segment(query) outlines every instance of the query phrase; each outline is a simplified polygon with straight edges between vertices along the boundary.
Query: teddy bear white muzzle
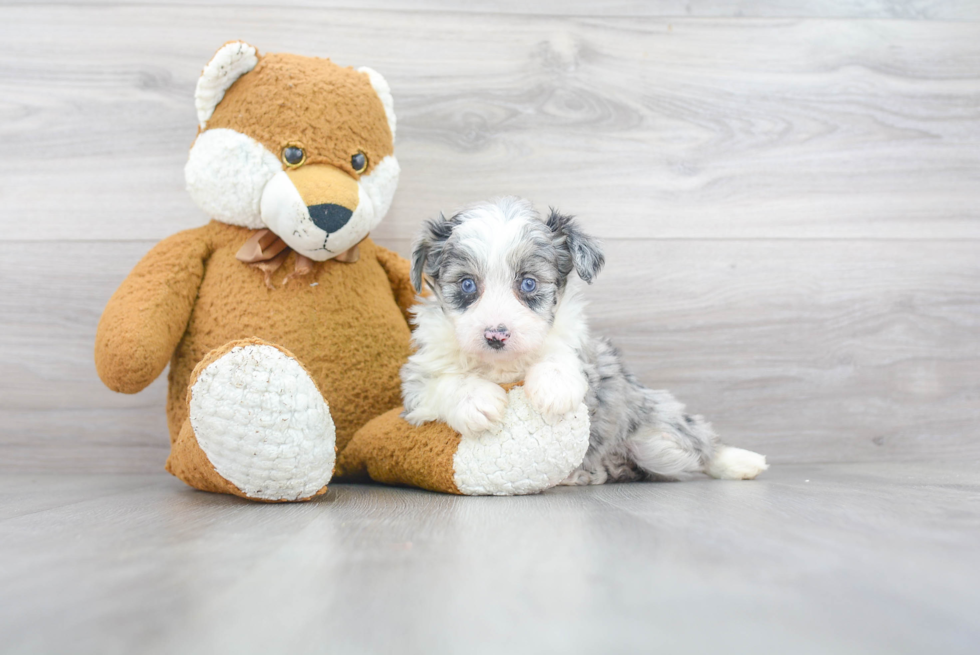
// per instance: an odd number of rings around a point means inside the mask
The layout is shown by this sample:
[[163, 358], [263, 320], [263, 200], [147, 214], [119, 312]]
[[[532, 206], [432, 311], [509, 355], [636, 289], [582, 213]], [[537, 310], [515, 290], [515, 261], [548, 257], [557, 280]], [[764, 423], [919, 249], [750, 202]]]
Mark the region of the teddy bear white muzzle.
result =
[[195, 201], [211, 218], [226, 223], [256, 229], [267, 227], [299, 253], [317, 261], [328, 260], [348, 250], [365, 238], [388, 211], [398, 182], [399, 168], [396, 158], [391, 154], [375, 164], [369, 173], [355, 178], [336, 167], [324, 164], [306, 164], [297, 168], [285, 170], [278, 157], [249, 136], [223, 127], [203, 131], [192, 146], [185, 172], [188, 190]]

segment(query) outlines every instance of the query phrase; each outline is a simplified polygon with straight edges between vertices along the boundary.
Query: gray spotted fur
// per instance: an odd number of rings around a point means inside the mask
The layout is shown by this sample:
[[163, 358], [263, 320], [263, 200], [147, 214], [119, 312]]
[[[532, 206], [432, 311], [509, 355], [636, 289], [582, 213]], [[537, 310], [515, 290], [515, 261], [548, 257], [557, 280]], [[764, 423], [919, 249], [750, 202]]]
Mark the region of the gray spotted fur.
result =
[[[586, 400], [591, 422], [590, 445], [582, 465], [567, 481], [573, 484], [592, 484], [636, 480], [674, 480], [702, 470], [715, 452], [717, 438], [710, 425], [702, 417], [685, 414], [684, 407], [668, 391], [645, 388], [625, 367], [620, 352], [606, 339], [592, 337], [579, 354], [590, 385]], [[679, 469], [673, 462], [639, 457], [638, 447], [648, 440], [668, 439], [693, 456], [689, 462], [698, 464]]]

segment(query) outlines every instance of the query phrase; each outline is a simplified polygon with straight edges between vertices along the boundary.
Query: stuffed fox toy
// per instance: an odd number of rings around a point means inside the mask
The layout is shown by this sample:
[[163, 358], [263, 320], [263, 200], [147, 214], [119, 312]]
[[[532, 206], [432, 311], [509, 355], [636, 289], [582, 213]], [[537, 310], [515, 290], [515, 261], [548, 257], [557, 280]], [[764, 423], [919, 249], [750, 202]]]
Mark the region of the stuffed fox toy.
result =
[[[526, 428], [466, 441], [442, 423], [413, 427], [402, 421], [399, 370], [410, 353], [410, 309], [415, 299], [407, 260], [373, 243], [367, 235], [388, 213], [400, 172], [393, 148], [396, 123], [391, 92], [383, 77], [371, 69], [342, 68], [329, 60], [284, 54], [260, 55], [254, 47], [238, 41], [223, 45], [204, 69], [194, 94], [199, 127], [185, 170], [188, 192], [211, 219], [207, 225], [176, 234], [155, 246], [137, 265], [109, 301], [98, 326], [94, 355], [99, 376], [111, 390], [138, 393], [170, 365], [167, 410], [171, 447], [166, 469], [192, 487], [264, 501], [306, 500], [324, 492], [330, 479], [370, 479], [452, 493], [483, 494], [532, 493], [557, 484], [582, 461], [589, 437], [585, 405], [560, 433], [538, 423], [530, 439]], [[521, 423], [520, 389], [515, 389], [512, 422]], [[547, 443], [547, 458], [527, 447]]]

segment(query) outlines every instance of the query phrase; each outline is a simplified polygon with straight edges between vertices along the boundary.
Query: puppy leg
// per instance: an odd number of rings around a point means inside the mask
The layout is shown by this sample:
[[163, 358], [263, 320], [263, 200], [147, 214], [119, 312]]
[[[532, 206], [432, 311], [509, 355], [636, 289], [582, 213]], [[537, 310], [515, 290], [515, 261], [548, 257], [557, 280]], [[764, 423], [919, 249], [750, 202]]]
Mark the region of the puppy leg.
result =
[[[710, 451], [703, 450], [703, 443], [699, 437], [692, 437], [689, 431], [668, 429], [663, 430], [649, 429], [638, 431], [630, 440], [629, 445], [633, 460], [641, 469], [657, 478], [673, 480], [683, 479], [694, 473], [703, 472], [716, 479], [746, 480], [753, 479], [768, 468], [765, 457], [755, 452], [728, 446], [715, 442]], [[710, 457], [704, 460], [709, 451]]]
[[630, 437], [628, 447], [633, 459], [638, 466], [653, 477], [672, 480], [683, 479], [693, 473], [704, 472], [712, 477], [722, 479], [752, 479], [768, 468], [764, 456], [753, 452], [721, 444], [711, 427], [702, 417], [685, 414], [683, 405], [665, 391], [647, 391], [647, 397], [652, 406], [651, 422], [639, 429]]
[[638, 430], [630, 439], [628, 445], [633, 461], [646, 473], [654, 478], [668, 480], [679, 480], [687, 478], [692, 474], [703, 471], [704, 443], [681, 431], [668, 428], [660, 429], [652, 426]]
[[448, 375], [443, 377], [431, 378], [415, 377], [403, 386], [405, 409], [404, 418], [411, 424], [417, 426], [430, 421], [443, 421], [459, 433], [469, 435], [478, 434], [491, 428], [502, 419], [507, 406], [507, 393], [498, 385], [473, 375]]
[[452, 395], [455, 396], [453, 406], [445, 415], [447, 424], [461, 434], [477, 434], [487, 430], [502, 420], [507, 404], [507, 394], [500, 386], [477, 377], [466, 376], [461, 378], [452, 387]]
[[575, 352], [569, 351], [546, 358], [531, 367], [525, 377], [525, 390], [532, 406], [548, 420], [553, 421], [573, 410], [584, 401], [588, 388], [588, 381]]
[[638, 426], [626, 439], [626, 451], [638, 467], [650, 477], [658, 479], [679, 480], [704, 470], [704, 464], [713, 457], [717, 438], [710, 425], [700, 417], [688, 415], [683, 405], [667, 391], [640, 388], [643, 409], [634, 420]]

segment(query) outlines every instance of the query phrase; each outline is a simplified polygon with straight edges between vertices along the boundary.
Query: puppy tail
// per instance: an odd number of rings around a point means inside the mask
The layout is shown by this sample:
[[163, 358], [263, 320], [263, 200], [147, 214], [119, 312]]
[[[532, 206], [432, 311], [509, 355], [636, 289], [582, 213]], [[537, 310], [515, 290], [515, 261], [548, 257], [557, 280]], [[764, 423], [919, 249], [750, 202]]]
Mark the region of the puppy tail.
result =
[[633, 434], [629, 445], [633, 461], [653, 479], [678, 480], [688, 478], [693, 474], [703, 472], [716, 479], [753, 479], [768, 468], [765, 456], [746, 450], [732, 447], [721, 443], [709, 423], [700, 416], [686, 414], [683, 406], [669, 392], [646, 390], [648, 404], [657, 420]]
[[651, 478], [661, 480], [681, 480], [689, 478], [691, 474], [699, 472], [704, 468], [700, 454], [689, 442], [668, 431], [651, 430], [633, 436], [629, 444], [632, 460]]
[[713, 456], [705, 466], [704, 471], [710, 476], [717, 479], [738, 480], [748, 480], [753, 479], [769, 468], [765, 456], [748, 450], [718, 444]]

